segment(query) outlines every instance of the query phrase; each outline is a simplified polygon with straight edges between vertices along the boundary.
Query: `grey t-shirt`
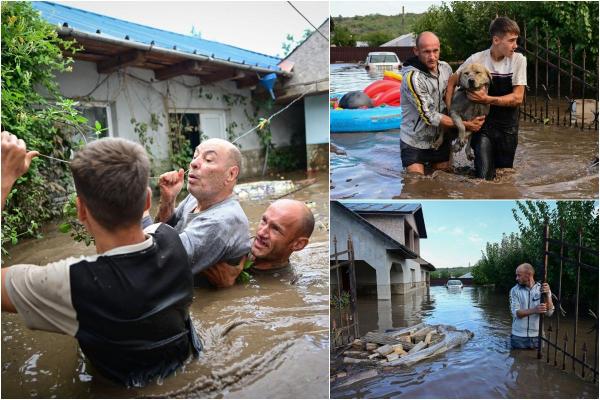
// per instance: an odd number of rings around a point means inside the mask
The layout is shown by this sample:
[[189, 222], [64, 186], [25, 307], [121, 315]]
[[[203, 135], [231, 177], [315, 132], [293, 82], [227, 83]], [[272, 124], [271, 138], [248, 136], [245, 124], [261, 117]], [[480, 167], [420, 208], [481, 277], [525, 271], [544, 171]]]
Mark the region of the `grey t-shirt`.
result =
[[248, 220], [238, 201], [232, 196], [220, 202], [201, 212], [193, 213], [198, 201], [190, 194], [179, 204], [169, 222], [179, 234], [192, 266], [192, 272], [196, 274], [220, 261], [225, 261], [235, 265], [239, 262], [239, 258], [245, 255], [250, 251], [251, 245]]

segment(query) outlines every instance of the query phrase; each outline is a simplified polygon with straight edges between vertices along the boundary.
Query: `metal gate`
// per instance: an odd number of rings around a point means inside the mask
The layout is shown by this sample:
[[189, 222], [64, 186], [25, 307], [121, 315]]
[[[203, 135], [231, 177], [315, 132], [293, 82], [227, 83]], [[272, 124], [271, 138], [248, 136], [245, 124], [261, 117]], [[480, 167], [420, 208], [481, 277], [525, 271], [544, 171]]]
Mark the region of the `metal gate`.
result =
[[[547, 281], [549, 258], [553, 258], [553, 265], [559, 267], [557, 300], [554, 315], [546, 318], [541, 314], [539, 329], [537, 358], [542, 359], [544, 348], [546, 353], [546, 362], [561, 367], [563, 371], [568, 369], [568, 359], [573, 372], [584, 378], [591, 378], [595, 383], [598, 379], [598, 310], [588, 310], [589, 315], [595, 318], [595, 324], [588, 333], [594, 333], [594, 342], [591, 348], [585, 340], [579, 349], [577, 340], [580, 321], [580, 289], [582, 268], [589, 271], [598, 272], [598, 249], [583, 247], [583, 230], [579, 231], [578, 244], [567, 243], [564, 239], [564, 230], [561, 225], [560, 234], [560, 239], [550, 238], [550, 228], [547, 223], [544, 228], [543, 271], [543, 281]], [[562, 286], [564, 273], [570, 268], [576, 270], [576, 288], [574, 310], [574, 321], [571, 335], [564, 329], [564, 335], [558, 336], [561, 328], [561, 313], [565, 311], [562, 306]], [[582, 256], [586, 252], [596, 259], [594, 266], [582, 262]], [[545, 318], [547, 323], [546, 333], [545, 337], [543, 337]], [[589, 357], [593, 351], [593, 358]]]
[[[527, 87], [526, 97], [520, 108], [522, 119], [549, 125], [575, 127], [581, 129], [598, 130], [598, 124], [598, 64], [595, 71], [586, 70], [586, 52], [584, 48], [582, 55], [582, 67], [573, 62], [573, 44], [569, 45], [567, 52], [569, 59], [565, 58], [558, 38], [553, 41], [556, 52], [550, 50], [550, 41], [547, 32], [544, 39], [544, 45], [540, 45], [540, 36], [536, 27], [533, 39], [528, 37], [526, 24], [522, 24], [523, 28], [523, 49], [529, 60], [533, 60], [533, 66], [534, 84]], [[592, 120], [586, 119], [586, 107], [591, 113]], [[586, 95], [590, 97], [594, 104], [586, 104]], [[581, 114], [579, 117], [579, 111], [574, 115], [575, 104], [580, 110]]]
[[[359, 337], [359, 330], [357, 308], [357, 299], [353, 244], [350, 235], [347, 240], [347, 249], [343, 251], [338, 252], [337, 239], [334, 235], [333, 242], [333, 252], [330, 256], [331, 260], [330, 275], [335, 274], [336, 281], [333, 283], [333, 276], [330, 276], [330, 289], [332, 304], [332, 311], [330, 315], [330, 327], [331, 331], [330, 338], [331, 350], [332, 352], [350, 343]], [[340, 256], [346, 258], [345, 260], [339, 260]], [[343, 299], [347, 299], [347, 305]]]

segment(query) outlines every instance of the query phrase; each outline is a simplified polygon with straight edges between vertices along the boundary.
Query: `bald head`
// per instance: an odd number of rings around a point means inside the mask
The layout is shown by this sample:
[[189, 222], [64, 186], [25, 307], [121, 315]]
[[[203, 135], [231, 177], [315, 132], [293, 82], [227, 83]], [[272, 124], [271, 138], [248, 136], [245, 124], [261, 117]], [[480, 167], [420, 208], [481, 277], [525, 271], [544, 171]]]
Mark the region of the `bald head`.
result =
[[412, 50], [422, 64], [426, 65], [429, 70], [430, 71], [437, 74], [438, 65], [440, 54], [440, 42], [438, 37], [433, 32], [426, 31], [419, 34], [416, 39], [416, 47]]
[[434, 45], [440, 46], [440, 42], [438, 37], [432, 32], [428, 31], [424, 31], [417, 35], [416, 40], [416, 46], [417, 48], [429, 46]]
[[255, 260], [254, 267], [260, 269], [269, 269], [287, 263], [291, 254], [295, 251], [302, 250], [308, 243], [314, 228], [314, 217], [311, 211], [302, 201], [283, 199], [274, 202], [266, 209], [261, 218], [252, 247], [251, 252]]
[[201, 146], [204, 147], [209, 146], [220, 150], [227, 158], [228, 166], [237, 166], [241, 171], [242, 156], [239, 148], [230, 142], [226, 140], [218, 138], [211, 138], [204, 141], [196, 147], [197, 151]]
[[515, 279], [519, 285], [531, 287], [534, 283], [534, 275], [535, 271], [532, 265], [528, 263], [524, 263], [519, 265], [516, 269], [515, 274]]
[[310, 238], [314, 229], [314, 217], [311, 210], [304, 204], [306, 203], [297, 200], [287, 199], [280, 199], [271, 204], [268, 208], [275, 208], [280, 210], [286, 214], [296, 216], [297, 231], [297, 235]]

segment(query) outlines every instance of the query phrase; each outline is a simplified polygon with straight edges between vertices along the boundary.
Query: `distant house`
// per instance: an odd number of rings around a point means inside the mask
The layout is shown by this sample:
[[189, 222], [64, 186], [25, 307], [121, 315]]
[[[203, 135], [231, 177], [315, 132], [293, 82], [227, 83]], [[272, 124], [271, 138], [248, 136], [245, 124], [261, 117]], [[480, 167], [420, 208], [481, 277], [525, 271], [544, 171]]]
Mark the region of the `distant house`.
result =
[[[58, 34], [63, 38], [76, 40], [83, 48], [73, 56], [75, 60], [72, 72], [58, 75], [57, 80], [64, 96], [78, 101], [83, 113], [93, 125], [97, 120], [107, 129], [103, 135], [125, 138], [147, 143], [151, 140], [153, 164], [163, 170], [168, 166], [170, 156], [184, 145], [193, 150], [203, 139], [213, 137], [233, 140], [256, 125], [259, 117], [266, 118], [296, 98], [286, 94], [293, 92], [288, 83], [297, 75], [302, 75], [305, 62], [312, 63], [312, 58], [326, 58], [328, 46], [309, 48], [315, 51], [322, 51], [324, 55], [308, 54], [299, 48], [293, 52], [305, 55], [284, 66], [285, 60], [198, 37], [183, 35], [129, 22], [51, 2], [31, 2], [32, 6], [40, 11], [42, 18], [56, 26]], [[316, 144], [326, 148], [325, 132], [315, 132], [311, 120], [321, 121], [328, 108], [324, 87], [329, 83], [320, 82], [304, 93], [304, 97], [278, 117], [273, 119], [271, 125], [272, 141], [277, 147], [295, 150], [299, 159], [307, 160], [306, 144]], [[252, 132], [239, 140], [243, 156], [242, 177], [255, 176], [261, 172], [265, 155], [256, 132]], [[272, 73], [276, 75], [275, 95], [279, 96], [275, 107], [270, 110], [257, 108], [257, 100], [265, 101], [271, 97], [258, 80]], [[319, 110], [315, 103], [323, 104], [324, 112]], [[312, 36], [302, 44], [307, 46], [312, 40]], [[300, 84], [310, 83], [306, 78]], [[312, 85], [314, 75], [309, 74]], [[324, 168], [326, 164], [312, 168]]]
[[413, 33], [409, 33], [400, 36], [385, 43], [380, 46], [383, 47], [407, 47], [412, 49], [416, 44], [416, 35]]
[[[330, 209], [331, 221], [331, 241], [335, 239], [340, 243], [345, 243], [346, 239], [351, 235], [354, 251], [357, 291], [364, 293], [376, 293], [379, 299], [390, 299], [392, 294], [406, 294], [428, 285], [430, 272], [436, 268], [420, 256], [420, 240], [427, 237], [421, 205], [396, 202], [378, 203], [343, 201], [332, 201]], [[331, 249], [335, 248], [331, 242]]]
[[471, 272], [469, 272], [467, 273], [462, 275], [457, 278], [461, 279], [473, 279], [473, 276]]

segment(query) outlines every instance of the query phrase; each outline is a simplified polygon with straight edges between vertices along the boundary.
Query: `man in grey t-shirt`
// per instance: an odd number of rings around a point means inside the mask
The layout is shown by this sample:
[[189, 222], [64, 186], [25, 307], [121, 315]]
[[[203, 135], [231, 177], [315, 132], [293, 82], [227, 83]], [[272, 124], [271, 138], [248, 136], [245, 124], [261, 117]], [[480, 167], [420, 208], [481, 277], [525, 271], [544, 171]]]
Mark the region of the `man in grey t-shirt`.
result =
[[[237, 200], [233, 199], [233, 190], [240, 172], [241, 154], [236, 146], [222, 139], [210, 139], [201, 143], [196, 149], [190, 165], [187, 187], [189, 194], [175, 209], [176, 198], [182, 188], [184, 180], [184, 170], [167, 172], [161, 176], [159, 181], [160, 195], [159, 209], [156, 218], [157, 222], [164, 222], [174, 227], [179, 234], [190, 261], [193, 273], [197, 274], [220, 262], [237, 266], [250, 249], [249, 225], [247, 218]], [[144, 225], [150, 223], [149, 218], [145, 218]]]

